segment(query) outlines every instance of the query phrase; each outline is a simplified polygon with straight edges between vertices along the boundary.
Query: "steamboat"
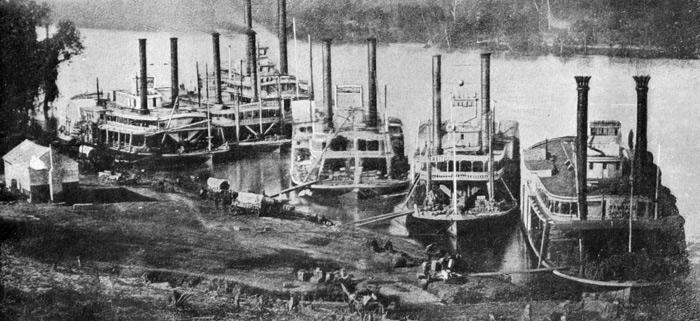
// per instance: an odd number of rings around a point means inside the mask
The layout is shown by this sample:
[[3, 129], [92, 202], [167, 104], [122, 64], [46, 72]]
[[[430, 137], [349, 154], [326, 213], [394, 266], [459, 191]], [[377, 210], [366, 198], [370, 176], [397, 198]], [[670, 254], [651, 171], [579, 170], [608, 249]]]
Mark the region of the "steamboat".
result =
[[[241, 61], [239, 70], [235, 72], [229, 55], [229, 69], [221, 69], [219, 33], [212, 33], [213, 57], [214, 64], [212, 73], [205, 67], [203, 80], [197, 63], [197, 81], [196, 90], [187, 91], [178, 78], [178, 63], [177, 38], [170, 38], [171, 58], [171, 88], [155, 88], [153, 77], [145, 77], [145, 39], [142, 50], [141, 77], [135, 77], [136, 85], [135, 91], [113, 91], [111, 100], [102, 98], [98, 85], [97, 93], [78, 95], [70, 102], [80, 110], [80, 121], [73, 124], [67, 115], [59, 134], [63, 140], [76, 142], [93, 147], [104, 147], [118, 158], [127, 161], [147, 159], [169, 159], [181, 161], [202, 160], [210, 158], [227, 159], [233, 156], [254, 151], [267, 151], [290, 145], [291, 129], [291, 102], [308, 100], [308, 86], [294, 76], [288, 75], [286, 49], [286, 28], [280, 26], [280, 65], [279, 71], [269, 57], [267, 47], [259, 47], [250, 20], [250, 4], [248, 0], [247, 65]], [[280, 8], [280, 19], [286, 19], [286, 8]], [[141, 79], [145, 79], [146, 90], [142, 90]], [[136, 101], [142, 101], [138, 109]]]
[[[518, 205], [517, 196], [510, 191], [517, 191], [519, 184], [519, 140], [518, 123], [514, 121], [495, 122], [490, 104], [490, 54], [481, 54], [482, 76], [481, 109], [477, 110], [477, 98], [451, 93], [450, 120], [443, 123], [441, 112], [441, 55], [433, 56], [433, 102], [432, 121], [420, 124], [417, 148], [413, 158], [414, 183], [405, 202], [397, 208], [397, 212], [408, 212], [404, 222], [409, 234], [446, 234], [453, 236], [480, 231], [496, 232], [507, 225], [512, 226], [517, 217]], [[453, 117], [455, 108], [459, 110], [461, 115], [468, 115], [465, 120], [457, 120]]]
[[590, 77], [576, 77], [578, 95], [577, 118], [577, 135], [550, 139], [538, 143], [523, 151], [523, 175], [521, 189], [521, 223], [531, 249], [538, 258], [538, 266], [553, 267], [555, 275], [586, 286], [609, 288], [648, 287], [675, 278], [686, 272], [688, 264], [685, 252], [684, 219], [679, 215], [674, 198], [669, 189], [661, 185], [660, 168], [654, 164], [652, 154], [647, 151], [647, 106], [648, 76], [635, 77], [637, 93], [637, 132], [636, 144], [630, 131], [628, 148], [621, 144], [621, 122], [614, 120], [599, 120], [588, 122], [588, 85]]
[[380, 118], [377, 111], [376, 58], [376, 39], [370, 38], [368, 42], [369, 78], [368, 107], [365, 113], [362, 85], [339, 85], [335, 87], [335, 97], [331, 98], [332, 93], [331, 72], [331, 40], [324, 40], [323, 47], [324, 100], [325, 112], [316, 111], [313, 104], [300, 104], [299, 110], [309, 110], [305, 114], [310, 116], [304, 120], [295, 120], [291, 151], [291, 178], [294, 185], [308, 185], [313, 195], [337, 195], [350, 194], [358, 198], [390, 197], [402, 193], [409, 187], [408, 164], [403, 153], [403, 126], [400, 120], [387, 117], [385, 108], [384, 119]]
[[[103, 96], [98, 84], [97, 93], [78, 95], [72, 99], [80, 108], [80, 120], [72, 125], [70, 119], [65, 120], [61, 131], [65, 140], [77, 141], [86, 155], [95, 147], [119, 161], [130, 162], [145, 160], [168, 160], [169, 165], [173, 160], [179, 163], [202, 162], [218, 154], [226, 154], [229, 150], [229, 145], [221, 137], [211, 135], [217, 129], [212, 123], [208, 113], [192, 105], [180, 104], [178, 100], [178, 88], [157, 88], [153, 77], [147, 77], [146, 39], [139, 39], [140, 63], [140, 75], [136, 77], [133, 90], [112, 90], [111, 100]], [[168, 94], [174, 98], [168, 101]], [[92, 98], [94, 103], [88, 103]], [[177, 68], [177, 62], [173, 68]]]

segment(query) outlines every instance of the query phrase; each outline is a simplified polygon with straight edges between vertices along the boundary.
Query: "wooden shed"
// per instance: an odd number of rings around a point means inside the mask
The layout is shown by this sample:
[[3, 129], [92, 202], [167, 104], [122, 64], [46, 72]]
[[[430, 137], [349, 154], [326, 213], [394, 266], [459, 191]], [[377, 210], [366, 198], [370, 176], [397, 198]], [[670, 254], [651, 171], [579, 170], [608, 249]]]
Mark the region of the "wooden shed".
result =
[[79, 192], [79, 176], [78, 163], [66, 156], [56, 153], [52, 148], [39, 145], [29, 140], [25, 140], [3, 156], [6, 186], [11, 189], [23, 193], [29, 197], [29, 201], [34, 203], [52, 201], [71, 201]]

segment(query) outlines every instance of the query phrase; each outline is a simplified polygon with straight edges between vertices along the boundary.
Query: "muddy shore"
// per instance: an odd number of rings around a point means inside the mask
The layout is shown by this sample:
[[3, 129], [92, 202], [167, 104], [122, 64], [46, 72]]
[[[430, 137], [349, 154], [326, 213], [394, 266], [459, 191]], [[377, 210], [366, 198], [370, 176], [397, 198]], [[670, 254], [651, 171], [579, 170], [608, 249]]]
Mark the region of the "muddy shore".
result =
[[[520, 320], [528, 310], [532, 320], [542, 320], [567, 313], [567, 320], [587, 320], [604, 316], [615, 319], [644, 320], [650, 316], [647, 307], [617, 302], [615, 306], [605, 305], [609, 311], [591, 311], [583, 307], [583, 301], [533, 299], [525, 289], [510, 283], [507, 278], [467, 278], [458, 282], [434, 282], [425, 287], [416, 278], [417, 266], [425, 256], [424, 249], [415, 243], [344, 225], [329, 226], [313, 223], [306, 220], [232, 215], [215, 209], [213, 204], [200, 201], [185, 193], [160, 193], [146, 187], [121, 188], [119, 202], [79, 206], [19, 203], [0, 205], [0, 215], [3, 219], [2, 272], [4, 295], [0, 312], [5, 319], [92, 320], [319, 320], [361, 320], [361, 315], [352, 312], [346, 302], [347, 298], [337, 281], [320, 282], [298, 279], [298, 271], [312, 271], [317, 268], [329, 273], [351, 274], [351, 291], [369, 290], [390, 299], [385, 315], [375, 315], [374, 319], [449, 320], [489, 320], [490, 315], [499, 320]], [[396, 252], [376, 252], [366, 245], [372, 239], [382, 244], [390, 239]], [[174, 298], [187, 293], [187, 299], [177, 304]], [[290, 296], [296, 304], [289, 310]]]

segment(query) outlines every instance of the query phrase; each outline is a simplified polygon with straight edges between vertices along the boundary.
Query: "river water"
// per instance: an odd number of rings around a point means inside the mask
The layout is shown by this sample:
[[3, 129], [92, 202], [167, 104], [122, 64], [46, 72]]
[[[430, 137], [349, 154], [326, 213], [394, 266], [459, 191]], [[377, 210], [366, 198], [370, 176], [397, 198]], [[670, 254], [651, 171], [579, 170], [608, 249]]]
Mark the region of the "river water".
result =
[[[667, 59], [639, 60], [598, 56], [563, 58], [550, 56], [536, 57], [513, 57], [505, 55], [493, 55], [491, 65], [491, 95], [497, 119], [516, 119], [520, 124], [521, 146], [526, 147], [545, 138], [575, 134], [576, 85], [573, 76], [590, 74], [589, 120], [613, 119], [622, 121], [624, 134], [634, 128], [636, 99], [634, 75], [647, 74], [651, 76], [649, 99], [648, 145], [657, 158], [659, 145], [661, 152], [660, 163], [663, 173], [662, 180], [676, 195], [680, 212], [686, 219], [686, 233], [689, 246], [700, 242], [700, 198], [693, 194], [700, 189], [700, 163], [692, 158], [700, 154], [700, 145], [693, 140], [700, 138], [699, 114], [700, 104], [700, 61]], [[85, 53], [61, 68], [58, 81], [62, 97], [56, 104], [59, 121], [62, 114], [71, 112], [65, 107], [69, 96], [94, 90], [96, 76], [104, 90], [131, 88], [138, 70], [138, 38], [148, 38], [149, 74], [156, 77], [156, 86], [169, 86], [169, 37], [179, 37], [180, 81], [191, 87], [195, 78], [195, 62], [212, 66], [211, 37], [205, 33], [142, 32], [82, 29]], [[381, 87], [388, 85], [387, 103], [389, 115], [403, 119], [407, 151], [412, 151], [419, 122], [428, 118], [431, 104], [431, 55], [441, 54], [443, 62], [443, 101], [447, 102], [451, 91], [456, 90], [458, 81], [464, 81], [464, 89], [472, 93], [479, 92], [479, 51], [444, 51], [415, 44], [379, 45], [378, 52], [378, 82]], [[289, 186], [289, 155], [272, 153], [254, 155], [214, 167], [216, 176], [229, 178], [236, 189], [271, 193]], [[333, 81], [337, 84], [367, 84], [366, 50], [365, 45], [333, 45]], [[381, 205], [358, 203], [351, 200], [323, 201], [298, 199], [301, 208], [346, 221], [373, 215], [391, 209]], [[524, 243], [516, 230], [500, 239], [499, 250], [481, 257], [484, 261], [495, 262], [484, 268], [495, 269], [510, 269], [528, 264]], [[245, 42], [243, 36], [222, 32], [221, 43], [222, 66], [227, 67], [229, 45], [234, 66], [245, 56]], [[300, 41], [297, 47], [289, 42], [290, 72], [308, 80], [308, 44]], [[314, 44], [314, 78], [318, 94], [321, 88], [321, 44]], [[276, 38], [268, 32], [259, 32], [260, 45], [271, 45], [271, 57], [277, 57]], [[696, 269], [700, 262], [698, 247], [689, 254]], [[690, 280], [695, 288], [699, 283], [695, 272]], [[390, 234], [393, 229], [383, 226], [378, 228]], [[383, 88], [379, 94], [379, 105], [383, 105]], [[442, 115], [449, 115], [446, 107]]]

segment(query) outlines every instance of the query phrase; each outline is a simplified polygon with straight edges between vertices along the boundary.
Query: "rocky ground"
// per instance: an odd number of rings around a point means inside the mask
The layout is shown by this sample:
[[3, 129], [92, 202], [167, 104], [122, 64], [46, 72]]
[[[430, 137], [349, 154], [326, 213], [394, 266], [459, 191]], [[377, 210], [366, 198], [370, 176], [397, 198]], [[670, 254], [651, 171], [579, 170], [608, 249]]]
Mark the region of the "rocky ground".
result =
[[[416, 266], [424, 257], [424, 248], [400, 238], [391, 239], [396, 252], [376, 252], [366, 245], [375, 238], [382, 245], [389, 236], [345, 226], [326, 226], [304, 220], [232, 215], [214, 209], [213, 204], [199, 201], [184, 193], [159, 193], [148, 188], [110, 189], [93, 189], [91, 193], [111, 193], [120, 202], [85, 206], [37, 205], [22, 203], [0, 205], [0, 216], [3, 220], [2, 273], [4, 292], [0, 317], [10, 320], [360, 320], [362, 316], [350, 308], [340, 283], [346, 284], [350, 292], [370, 291], [385, 299], [386, 313], [377, 312], [372, 319], [451, 320], [557, 320], [565, 314], [568, 320], [620, 319], [631, 320], [651, 320], [659, 307], [634, 305], [618, 298], [588, 297], [574, 301], [532, 299], [527, 290], [510, 283], [504, 278], [466, 278], [458, 282], [422, 284], [416, 279]], [[298, 271], [311, 272], [317, 268], [331, 274], [343, 270], [343, 276], [352, 275], [344, 280], [321, 282], [312, 272], [300, 280]]]

